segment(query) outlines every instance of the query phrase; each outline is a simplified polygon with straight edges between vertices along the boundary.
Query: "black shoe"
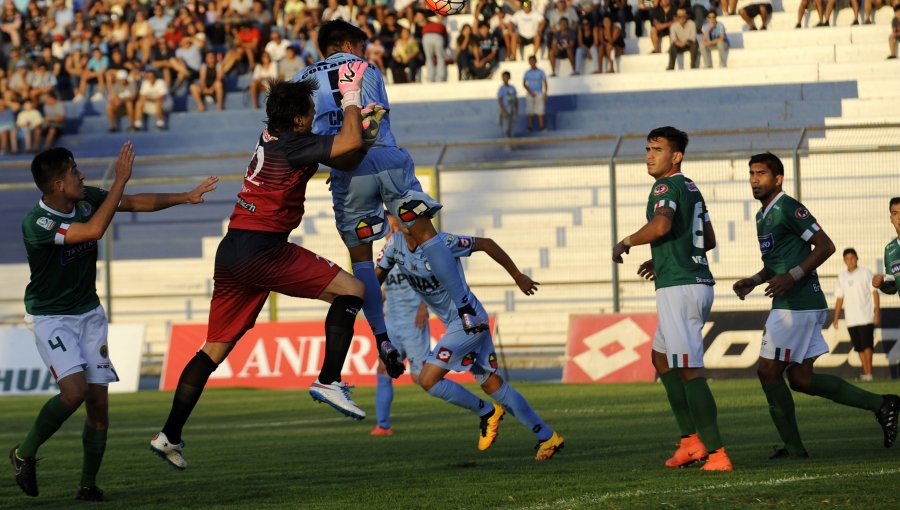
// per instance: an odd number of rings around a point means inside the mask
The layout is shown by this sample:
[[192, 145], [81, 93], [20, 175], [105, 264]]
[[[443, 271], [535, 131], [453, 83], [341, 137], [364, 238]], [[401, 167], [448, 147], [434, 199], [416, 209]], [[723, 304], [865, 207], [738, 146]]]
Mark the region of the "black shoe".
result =
[[884, 401], [882, 407], [875, 413], [876, 419], [882, 428], [884, 436], [884, 447], [890, 448], [896, 439], [898, 432], [898, 415], [900, 415], [900, 396], [891, 394], [883, 395]]
[[[467, 305], [457, 310], [462, 323], [465, 333], [470, 334], [475, 334], [489, 329], [489, 320], [479, 318], [477, 314], [471, 305]], [[545, 132], [546, 128], [542, 128], [541, 131]]]
[[79, 488], [74, 499], [78, 500], [100, 502], [107, 501], [109, 500], [104, 496], [104, 492], [95, 485], [88, 487], [83, 487]]
[[17, 445], [11, 449], [9, 456], [12, 465], [15, 472], [15, 478], [17, 483], [26, 495], [33, 497], [38, 496], [38, 488], [36, 478], [36, 466], [37, 460], [32, 457], [21, 459], [16, 455], [16, 451], [19, 445]]
[[774, 453], [768, 458], [771, 460], [791, 458], [791, 457], [798, 458], [809, 458], [808, 452], [804, 451], [798, 455], [791, 455], [789, 451], [785, 447], [779, 448], [775, 446], [773, 447]]
[[380, 359], [383, 363], [389, 376], [395, 379], [401, 376], [405, 371], [405, 367], [401, 359], [399, 351], [393, 346], [391, 342], [386, 340], [381, 343], [378, 350]]
[[860, 20], [856, 19], [851, 23], [851, 26], [855, 26], [859, 25], [859, 21]]

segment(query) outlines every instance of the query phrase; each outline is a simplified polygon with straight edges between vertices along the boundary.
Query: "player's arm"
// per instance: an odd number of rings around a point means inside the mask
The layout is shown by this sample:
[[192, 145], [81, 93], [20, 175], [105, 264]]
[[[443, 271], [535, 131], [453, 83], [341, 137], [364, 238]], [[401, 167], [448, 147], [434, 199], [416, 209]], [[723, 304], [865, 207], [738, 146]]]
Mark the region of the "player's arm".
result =
[[877, 289], [886, 294], [892, 295], [897, 293], [896, 281], [892, 280], [886, 279], [884, 275], [874, 275], [872, 282], [873, 287], [877, 288]]
[[416, 315], [415, 320], [415, 325], [417, 329], [421, 330], [427, 325], [429, 316], [428, 308], [424, 300], [420, 302]]
[[65, 233], [64, 244], [74, 244], [99, 240], [103, 235], [111, 222], [118, 204], [122, 198], [125, 186], [131, 176], [135, 157], [131, 141], [124, 143], [121, 149], [115, 165], [115, 178], [102, 203], [90, 220], [86, 222], [76, 222], [71, 224]]
[[340, 66], [338, 73], [338, 85], [342, 98], [341, 105], [344, 117], [341, 130], [334, 138], [329, 159], [323, 162], [330, 167], [345, 171], [351, 171], [355, 169], [366, 155], [363, 149], [362, 126], [362, 118], [361, 114], [363, 93], [362, 89], [363, 79], [368, 64], [364, 61], [351, 61]]
[[733, 290], [739, 298], [740, 300], [744, 300], [745, 296], [749, 294], [755, 287], [767, 280], [768, 280], [770, 275], [764, 266], [759, 272], [750, 277], [739, 280], [733, 285]]
[[204, 202], [203, 195], [216, 189], [216, 185], [219, 180], [218, 176], [210, 176], [202, 183], [195, 188], [187, 192], [179, 193], [144, 193], [132, 195], [123, 195], [118, 207], [117, 211], [142, 212], [152, 212], [157, 211], [181, 204], [199, 204]]
[[834, 244], [828, 236], [823, 230], [819, 230], [809, 239], [808, 243], [813, 245], [813, 249], [809, 255], [799, 264], [786, 273], [774, 276], [768, 281], [768, 285], [765, 290], [766, 297], [780, 297], [790, 290], [796, 282], [812, 272], [828, 259], [835, 251]]
[[375, 267], [375, 273], [378, 280], [379, 284], [383, 284], [387, 277], [389, 271], [384, 269], [377, 265]]
[[613, 249], [613, 261], [617, 263], [623, 263], [622, 255], [627, 254], [632, 246], [649, 244], [668, 234], [671, 230], [675, 211], [672, 207], [664, 206], [655, 209], [654, 217], [636, 232], [619, 241]]
[[527, 295], [533, 295], [537, 288], [538, 282], [534, 282], [531, 278], [520, 271], [515, 263], [511, 258], [496, 242], [489, 238], [473, 238], [474, 244], [472, 251], [481, 251], [487, 254], [508, 272], [522, 292]]
[[707, 219], [704, 223], [704, 251], [710, 251], [716, 247], [717, 243], [716, 235], [712, 223]]
[[880, 299], [878, 291], [874, 291], [873, 294], [874, 313], [873, 318], [873, 323], [875, 327], [880, 326]]

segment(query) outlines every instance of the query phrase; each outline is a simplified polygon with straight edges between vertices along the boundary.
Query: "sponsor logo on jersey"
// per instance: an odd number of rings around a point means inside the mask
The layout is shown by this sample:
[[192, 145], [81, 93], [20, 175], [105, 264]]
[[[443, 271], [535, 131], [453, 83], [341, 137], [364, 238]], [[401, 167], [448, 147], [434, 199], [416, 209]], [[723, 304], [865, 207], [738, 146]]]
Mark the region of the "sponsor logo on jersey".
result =
[[269, 133], [268, 128], [265, 128], [262, 134], [262, 138], [264, 142], [269, 142], [278, 140], [278, 137], [274, 136]]
[[239, 196], [237, 200], [237, 205], [246, 210], [250, 212], [255, 214], [256, 210], [256, 203], [248, 202]]
[[689, 181], [687, 182], [686, 183], [686, 187], [688, 191], [694, 192], [698, 192], [699, 190], [694, 182], [690, 181]]
[[108, 358], [108, 348], [107, 344], [104, 344], [100, 346], [99, 351], [100, 356], [104, 358]]
[[78, 209], [82, 215], [86, 216], [90, 215], [93, 211], [93, 207], [90, 202], [84, 201], [80, 201], [76, 204]]
[[50, 218], [46, 217], [41, 217], [36, 220], [36, 224], [41, 227], [49, 231], [55, 228], [56, 222]]
[[495, 352], [491, 352], [489, 356], [489, 364], [493, 370], [498, 368], [497, 357]]
[[893, 261], [891, 264], [890, 269], [891, 267], [891, 273], [896, 275], [896, 274], [900, 273], [900, 261]]
[[87, 242], [74, 245], [66, 245], [71, 247], [64, 250], [61, 255], [61, 263], [64, 265], [82, 256], [92, 252], [96, 252], [97, 246], [97, 241], [91, 241]]
[[803, 207], [799, 207], [795, 212], [795, 216], [797, 219], [801, 219], [801, 220], [809, 218], [810, 215], [809, 210]]
[[438, 351], [436, 355], [436, 359], [445, 363], [449, 363], [452, 356], [452, 350], [448, 349], [445, 347], [441, 347]]
[[109, 363], [104, 363], [100, 364], [97, 364], [96, 367], [98, 369], [107, 369], [111, 368], [111, 364]]
[[382, 233], [384, 229], [384, 220], [376, 216], [370, 216], [359, 221], [355, 228], [356, 235], [361, 240], [375, 237]]
[[475, 360], [475, 352], [468, 352], [463, 358], [461, 362], [462, 367], [463, 366], [469, 366], [473, 364]]
[[472, 239], [467, 237], [458, 237], [457, 240], [457, 246], [460, 248], [470, 248], [472, 244]]
[[654, 195], [657, 196], [661, 195], [667, 192], [668, 191], [668, 187], [666, 184], [662, 183], [657, 185], [656, 185], [653, 190]]
[[407, 222], [413, 221], [428, 211], [428, 206], [422, 201], [418, 200], [414, 200], [403, 204], [399, 207], [399, 216], [402, 221]]
[[773, 233], [772, 235], [771, 233], [765, 236], [758, 236], [759, 247], [762, 254], [766, 254], [772, 251], [775, 245]]

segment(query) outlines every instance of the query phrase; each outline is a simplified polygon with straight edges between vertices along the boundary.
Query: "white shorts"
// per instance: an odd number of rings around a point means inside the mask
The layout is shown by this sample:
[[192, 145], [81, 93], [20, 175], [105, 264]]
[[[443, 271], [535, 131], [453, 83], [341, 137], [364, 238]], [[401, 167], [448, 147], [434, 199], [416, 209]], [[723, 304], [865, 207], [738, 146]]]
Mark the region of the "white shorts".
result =
[[544, 115], [545, 111], [545, 102], [542, 95], [540, 95], [533, 97], [529, 94], [526, 94], [526, 115]]
[[772, 309], [767, 319], [763, 336], [760, 354], [761, 358], [783, 361], [789, 363], [802, 363], [805, 359], [815, 358], [829, 352], [829, 348], [822, 334], [822, 329], [827, 317], [827, 310], [809, 310], [799, 311], [780, 309]]
[[701, 284], [693, 284], [661, 288], [656, 291], [656, 299], [658, 319], [658, 327], [654, 336], [652, 350], [667, 355], [669, 368], [703, 368], [703, 356], [704, 350], [702, 332], [703, 327], [712, 307], [714, 295], [713, 287]]
[[86, 381], [91, 384], [104, 384], [120, 380], [110, 359], [107, 342], [108, 324], [102, 305], [81, 315], [45, 315], [33, 316], [33, 328], [37, 348], [43, 361], [57, 380], [65, 376], [81, 371], [85, 371]]

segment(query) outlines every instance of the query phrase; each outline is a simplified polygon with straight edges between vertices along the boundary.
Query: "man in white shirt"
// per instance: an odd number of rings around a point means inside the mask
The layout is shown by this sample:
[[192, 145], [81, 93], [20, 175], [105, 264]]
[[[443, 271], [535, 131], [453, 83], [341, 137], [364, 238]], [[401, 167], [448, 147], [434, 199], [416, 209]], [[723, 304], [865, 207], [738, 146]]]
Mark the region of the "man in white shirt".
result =
[[872, 381], [872, 362], [874, 339], [874, 327], [880, 324], [880, 307], [878, 290], [874, 290], [869, 286], [873, 276], [869, 270], [858, 267], [858, 257], [854, 248], [846, 248], [843, 253], [843, 258], [848, 270], [841, 272], [838, 276], [835, 292], [836, 301], [833, 324], [835, 329], [838, 329], [840, 313], [843, 307], [846, 323], [854, 350], [859, 354], [863, 370], [861, 381]]
[[138, 130], [143, 128], [143, 123], [142, 119], [144, 114], [156, 116], [156, 125], [157, 129], [162, 129], [165, 127], [164, 118], [164, 102], [168, 95], [169, 90], [164, 81], [157, 78], [157, 73], [153, 68], [149, 68], [145, 73], [144, 77], [139, 90], [139, 96], [135, 110], [135, 126]]
[[264, 50], [271, 57], [272, 61], [280, 65], [285, 56], [287, 48], [291, 46], [291, 42], [283, 38], [280, 33], [276, 31], [272, 31], [270, 40], [266, 45]]
[[541, 14], [534, 10], [531, 1], [524, 1], [522, 4], [522, 9], [516, 12], [512, 17], [512, 23], [515, 24], [517, 36], [513, 38], [509, 53], [514, 57], [521, 50], [521, 58], [525, 60], [524, 51], [525, 46], [529, 45], [533, 45], [533, 52], [540, 48], [541, 40], [540, 26], [544, 18]]

